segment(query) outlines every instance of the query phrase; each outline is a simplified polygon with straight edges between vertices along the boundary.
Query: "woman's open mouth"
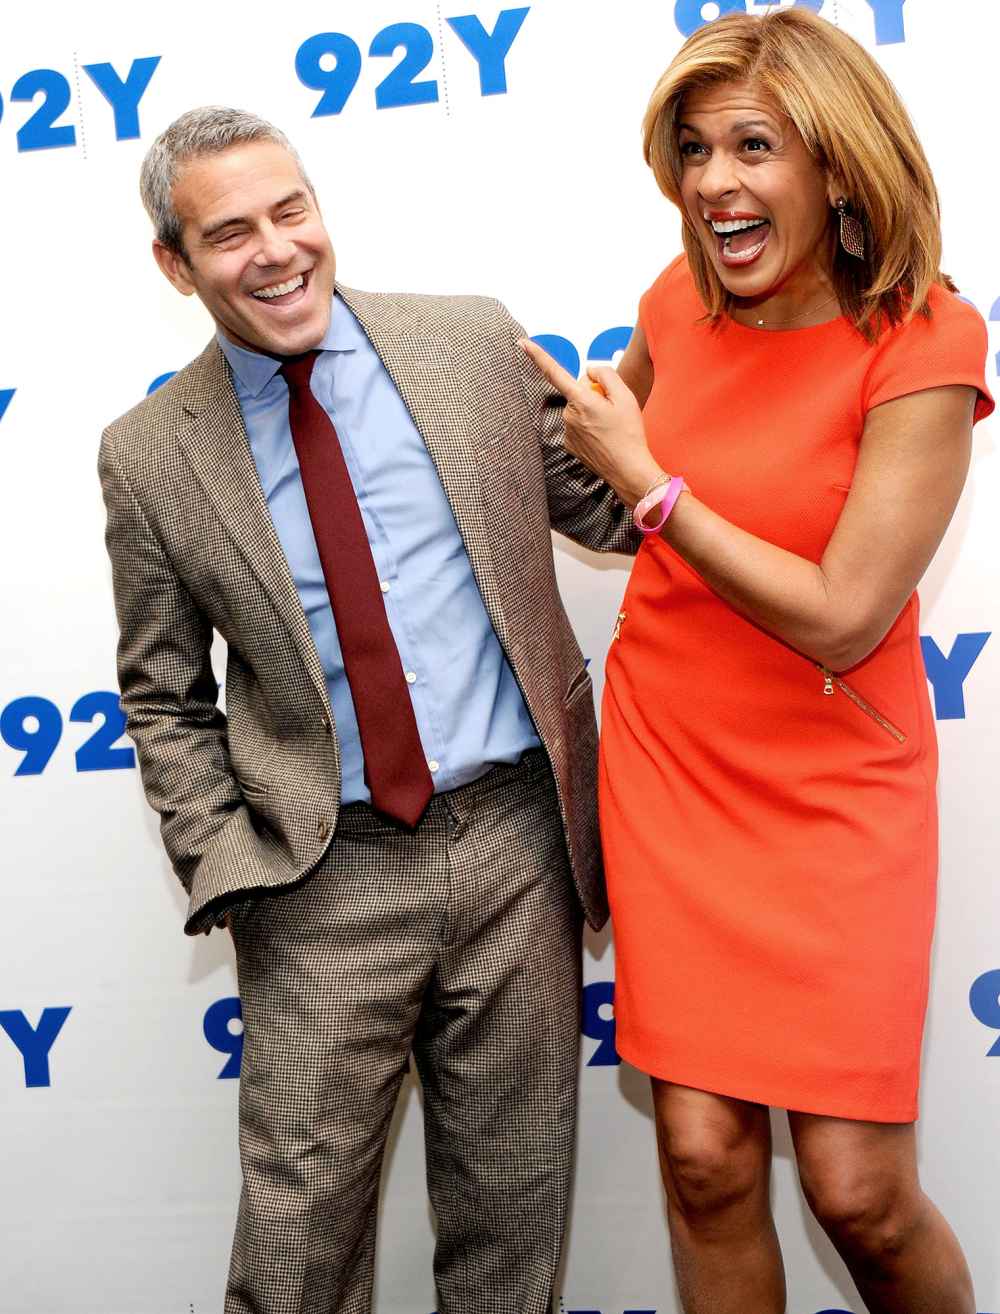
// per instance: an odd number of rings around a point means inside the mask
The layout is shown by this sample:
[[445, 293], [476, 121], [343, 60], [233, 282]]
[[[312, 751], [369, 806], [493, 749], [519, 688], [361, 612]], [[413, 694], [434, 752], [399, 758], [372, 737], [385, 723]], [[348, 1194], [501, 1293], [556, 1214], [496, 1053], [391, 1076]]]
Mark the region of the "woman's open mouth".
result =
[[712, 215], [705, 216], [716, 239], [718, 257], [721, 263], [728, 267], [742, 267], [753, 263], [764, 251], [771, 233], [771, 222], [759, 216], [749, 215]]

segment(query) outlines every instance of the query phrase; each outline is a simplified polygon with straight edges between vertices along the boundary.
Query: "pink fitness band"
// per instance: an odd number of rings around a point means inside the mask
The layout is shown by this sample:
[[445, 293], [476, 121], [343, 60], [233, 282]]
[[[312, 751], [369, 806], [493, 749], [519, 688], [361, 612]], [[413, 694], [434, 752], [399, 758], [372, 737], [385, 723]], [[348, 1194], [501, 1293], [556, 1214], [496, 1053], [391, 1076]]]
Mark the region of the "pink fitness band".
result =
[[[687, 487], [682, 476], [666, 477], [653, 486], [634, 508], [633, 521], [637, 529], [645, 535], [658, 533], [662, 529], [673, 509], [681, 493]], [[645, 525], [645, 517], [656, 506], [660, 507], [660, 517], [654, 525]]]

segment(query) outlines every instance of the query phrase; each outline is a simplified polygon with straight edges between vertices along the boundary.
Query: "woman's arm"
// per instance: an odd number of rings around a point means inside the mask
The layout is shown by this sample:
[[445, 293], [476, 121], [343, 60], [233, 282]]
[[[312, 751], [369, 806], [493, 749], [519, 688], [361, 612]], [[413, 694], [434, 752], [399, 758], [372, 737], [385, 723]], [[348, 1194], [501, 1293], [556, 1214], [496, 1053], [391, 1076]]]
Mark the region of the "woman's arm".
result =
[[653, 369], [644, 332], [641, 325], [637, 324], [630, 340], [617, 366], [617, 374], [626, 384], [635, 397], [640, 408], [645, 406], [653, 383]]
[[[968, 470], [975, 388], [953, 385], [917, 392], [872, 408], [866, 422], [850, 494], [820, 562], [815, 563], [741, 530], [687, 492], [681, 496], [663, 531], [663, 537], [721, 597], [741, 613], [833, 671], [848, 669], [869, 654], [890, 628], [933, 557], [955, 509]], [[521, 345], [568, 401], [564, 416], [566, 444], [631, 506], [663, 472], [650, 454], [632, 384], [605, 367], [589, 371], [605, 390], [606, 398], [571, 377], [533, 344]]]

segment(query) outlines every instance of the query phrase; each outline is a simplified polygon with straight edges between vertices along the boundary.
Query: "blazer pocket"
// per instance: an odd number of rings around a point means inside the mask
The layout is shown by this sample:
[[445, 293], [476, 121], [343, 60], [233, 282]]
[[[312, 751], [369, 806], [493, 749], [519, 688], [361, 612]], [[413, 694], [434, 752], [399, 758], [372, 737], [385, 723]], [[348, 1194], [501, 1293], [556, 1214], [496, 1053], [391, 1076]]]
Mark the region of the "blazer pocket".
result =
[[530, 520], [530, 503], [529, 490], [525, 480], [525, 455], [516, 431], [508, 421], [500, 420], [491, 426], [483, 437], [481, 448], [484, 464], [482, 475], [484, 489], [492, 496], [499, 496], [509, 509], [516, 507]]
[[256, 800], [263, 800], [270, 792], [270, 787], [276, 751], [273, 747], [265, 753], [258, 763], [254, 763], [254, 770], [252, 774], [245, 770], [236, 774], [240, 790], [248, 802], [252, 803]]
[[570, 681], [564, 696], [564, 705], [568, 706], [579, 698], [585, 691], [592, 690], [592, 683], [588, 670], [585, 666], [574, 674]]
[[262, 799], [268, 794], [268, 786], [261, 782], [248, 778], [243, 778], [239, 782], [241, 792], [248, 801], [252, 801], [255, 799]]

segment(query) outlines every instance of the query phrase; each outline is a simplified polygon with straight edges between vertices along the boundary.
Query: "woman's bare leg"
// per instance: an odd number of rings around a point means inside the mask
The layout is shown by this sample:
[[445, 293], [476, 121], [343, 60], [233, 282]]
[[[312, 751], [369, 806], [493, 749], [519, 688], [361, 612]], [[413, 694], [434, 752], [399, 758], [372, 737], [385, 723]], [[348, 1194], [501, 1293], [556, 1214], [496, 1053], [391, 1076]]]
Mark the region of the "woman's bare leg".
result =
[[786, 1297], [784, 1271], [769, 1201], [771, 1142], [769, 1114], [767, 1107], [652, 1079], [661, 1170], [667, 1197], [670, 1235], [678, 1287], [686, 1314], [784, 1314]]
[[871, 1314], [975, 1314], [976, 1306], [971, 1276], [959, 1243], [944, 1218], [921, 1190], [917, 1169], [915, 1130], [913, 1124], [878, 1124], [790, 1112], [789, 1117], [804, 1193], [815, 1215], [844, 1260]]

